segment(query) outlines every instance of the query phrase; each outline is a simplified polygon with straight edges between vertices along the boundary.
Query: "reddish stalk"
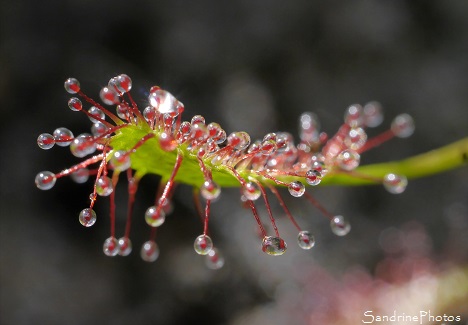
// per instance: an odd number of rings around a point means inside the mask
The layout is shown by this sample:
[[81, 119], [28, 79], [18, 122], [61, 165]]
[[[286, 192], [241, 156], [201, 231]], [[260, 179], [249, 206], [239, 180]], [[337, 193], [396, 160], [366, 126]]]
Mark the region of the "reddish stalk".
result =
[[268, 200], [267, 195], [263, 186], [258, 182], [256, 182], [260, 189], [265, 203], [270, 220], [271, 223], [273, 227], [277, 237], [280, 237], [278, 229], [274, 218], [272, 214], [271, 208]]
[[78, 170], [86, 167], [99, 161], [102, 161], [106, 154], [102, 153], [100, 154], [92, 157], [80, 163], [62, 171], [59, 173], [55, 175], [57, 179], [61, 177], [66, 176]]
[[155, 204], [157, 207], [157, 211], [159, 212], [165, 200], [168, 199], [168, 196], [174, 184], [174, 180], [180, 167], [183, 160], [183, 156], [179, 152], [177, 155], [175, 164], [173, 170], [169, 179], [166, 184], [163, 192], [158, 203], [158, 199], [156, 197]]
[[297, 229], [298, 231], [302, 231], [301, 227], [298, 224], [295, 219], [292, 215], [290, 211], [287, 207], [283, 199], [278, 191], [274, 186], [270, 186], [269, 188], [272, 192], [275, 195], [286, 214], [289, 219]]
[[137, 191], [140, 178], [133, 178], [131, 169], [127, 169], [128, 189], [128, 198], [127, 213], [127, 217], [124, 236], [125, 238], [129, 238], [131, 227], [134, 203], [135, 199], [135, 195]]
[[138, 119], [143, 121], [145, 120], [143, 116], [139, 110], [137, 105], [133, 99], [133, 98], [130, 93], [131, 92], [128, 92], [126, 93], [132, 105], [132, 110], [134, 114], [135, 114]]
[[[290, 184], [282, 181], [281, 181], [270, 175], [266, 172], [264, 171], [260, 171], [255, 173], [273, 181], [277, 184], [280, 185], [287, 186]], [[298, 175], [293, 175], [296, 176]]]
[[155, 137], [155, 134], [153, 133], [148, 133], [137, 142], [125, 155], [127, 156], [131, 154], [132, 153], [137, 152], [135, 151], [150, 139]]
[[211, 200], [207, 200], [206, 202], [205, 209], [204, 228], [203, 235], [206, 236], [208, 235], [208, 228], [209, 218], [210, 210]]
[[100, 104], [95, 101], [91, 98], [89, 97], [80, 90], [78, 93], [85, 101], [94, 106], [99, 108], [102, 111], [117, 124], [121, 124], [123, 122], [122, 121], [119, 117], [112, 113]]
[[202, 222], [203, 225], [204, 220], [203, 211], [200, 200], [199, 199], [199, 192], [200, 192], [198, 188], [194, 187], [193, 194], [193, 198], [196, 210], [201, 222]]
[[356, 151], [359, 153], [361, 153], [369, 150], [380, 145], [385, 142], [386, 142], [395, 137], [394, 132], [390, 129], [386, 131], [385, 131], [378, 135], [368, 140], [367, 141], [363, 147]]
[[97, 181], [100, 177], [102, 173], [104, 176], [107, 175], [107, 171], [106, 169], [107, 165], [106, 158], [106, 152], [104, 152], [102, 161], [98, 169], [95, 182], [93, 188], [93, 192], [91, 196], [91, 201], [90, 208], [93, 208], [95, 201], [96, 201], [97, 193], [96, 189], [97, 185]]
[[309, 193], [305, 192], [304, 195], [317, 209], [321, 211], [323, 215], [324, 215], [331, 220], [333, 220], [334, 216], [329, 212], [311, 195]]
[[113, 190], [111, 194], [110, 195], [110, 229], [111, 237], [115, 237], [115, 199], [116, 187], [118, 182], [119, 172], [114, 171], [112, 178]]
[[249, 200], [246, 202], [248, 202], [253, 214], [256, 221], [258, 225], [261, 232], [262, 236], [263, 237], [267, 236], [266, 232], [261, 221], [259, 217], [258, 212], [255, 206], [253, 201]]
[[203, 160], [199, 157], [197, 157], [199, 164], [200, 167], [204, 175], [205, 180], [212, 180], [212, 175], [210, 170], [206, 168], [206, 166]]

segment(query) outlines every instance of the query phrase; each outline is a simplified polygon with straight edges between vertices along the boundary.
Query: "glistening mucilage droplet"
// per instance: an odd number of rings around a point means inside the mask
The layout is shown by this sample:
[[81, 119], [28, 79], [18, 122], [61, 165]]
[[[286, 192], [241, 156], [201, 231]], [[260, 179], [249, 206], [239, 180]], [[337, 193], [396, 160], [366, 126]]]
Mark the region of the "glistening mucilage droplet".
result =
[[249, 182], [244, 185], [241, 191], [244, 196], [249, 200], [254, 201], [258, 199], [261, 195], [261, 193], [260, 189], [257, 184], [256, 184], [253, 182]]
[[45, 171], [38, 173], [35, 179], [35, 183], [37, 187], [38, 188], [42, 190], [48, 190], [50, 189], [54, 186], [56, 182], [56, 178], [55, 174], [49, 171]]
[[297, 238], [298, 244], [300, 248], [307, 250], [312, 248], [315, 244], [315, 238], [311, 234], [309, 231], [300, 231]]
[[384, 186], [387, 191], [393, 194], [400, 194], [404, 192], [407, 186], [408, 182], [406, 177], [405, 176], [399, 175], [393, 173], [389, 173], [384, 176], [383, 183]]
[[127, 256], [131, 253], [132, 249], [132, 245], [131, 240], [127, 237], [122, 237], [118, 239], [119, 250], [118, 254], [122, 256]]
[[90, 208], [86, 208], [82, 210], [79, 215], [79, 221], [83, 226], [87, 227], [91, 227], [95, 223], [97, 218], [96, 214], [94, 210]]
[[349, 233], [350, 229], [351, 231], [351, 226], [347, 220], [342, 216], [340, 215], [336, 215], [338, 216], [334, 216], [330, 223], [331, 229], [334, 234], [338, 236], [344, 236]]
[[78, 93], [80, 90], [80, 84], [78, 80], [74, 78], [69, 78], [65, 81], [64, 86], [65, 90], [69, 93], [72, 94]]
[[47, 133], [43, 133], [39, 135], [37, 139], [37, 143], [40, 148], [46, 150], [51, 149], [55, 144], [55, 139], [51, 134]]
[[203, 234], [197, 237], [194, 242], [194, 249], [197, 254], [202, 255], [206, 255], [211, 251], [213, 247], [213, 243], [211, 238], [208, 236]]
[[111, 236], [112, 237], [107, 238], [104, 243], [103, 246], [103, 251], [105, 255], [112, 257], [118, 255], [120, 248], [117, 240], [115, 237]]
[[202, 185], [200, 189], [200, 192], [203, 198], [207, 200], [214, 200], [218, 198], [221, 193], [221, 189], [218, 184], [211, 180], [206, 180]]
[[61, 127], [54, 130], [53, 135], [57, 145], [63, 147], [70, 145], [74, 138], [73, 132], [64, 127]]
[[299, 181], [293, 181], [295, 182], [291, 182], [288, 186], [289, 193], [294, 197], [300, 197], [304, 194], [305, 190], [305, 186]]
[[263, 238], [262, 245], [262, 249], [266, 254], [274, 256], [278, 256], [283, 254], [286, 252], [287, 246], [286, 242], [281, 238], [280, 237], [266, 236]]
[[141, 258], [145, 261], [148, 262], [152, 262], [156, 261], [159, 256], [159, 248], [155, 241], [150, 240], [145, 242], [142, 246], [140, 253]]
[[108, 196], [112, 193], [114, 189], [113, 186], [112, 181], [109, 177], [105, 176], [101, 176], [96, 182], [96, 193], [101, 196]]
[[145, 220], [148, 225], [152, 227], [158, 227], [160, 226], [164, 223], [165, 219], [165, 213], [163, 209], [156, 206], [151, 206], [146, 210], [145, 215]]

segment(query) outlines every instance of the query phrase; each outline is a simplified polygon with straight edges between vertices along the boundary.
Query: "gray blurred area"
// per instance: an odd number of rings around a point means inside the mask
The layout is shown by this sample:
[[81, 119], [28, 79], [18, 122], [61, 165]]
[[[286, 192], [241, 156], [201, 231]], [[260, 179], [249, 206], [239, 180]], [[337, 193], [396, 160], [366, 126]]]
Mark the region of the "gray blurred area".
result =
[[[405, 112], [415, 117], [416, 132], [410, 139], [397, 139], [363, 155], [363, 163], [390, 161], [426, 151], [468, 136], [468, 1], [225, 1], [53, 1], [1, 0], [0, 9], [1, 212], [0, 217], [0, 324], [270, 324], [292, 324], [298, 320], [282, 310], [285, 301], [294, 302], [295, 292], [304, 291], [294, 281], [294, 275], [318, 265], [336, 278], [357, 264], [371, 273], [384, 255], [381, 233], [389, 229], [397, 229], [412, 221], [426, 232], [432, 261], [466, 266], [468, 259], [468, 168], [409, 182], [406, 193], [395, 197], [380, 187], [323, 187], [311, 191], [331, 212], [348, 216], [352, 224], [352, 232], [342, 239], [331, 234], [327, 220], [305, 200], [283, 196], [300, 224], [314, 233], [318, 244], [310, 251], [303, 251], [295, 244], [296, 232], [276, 202], [271, 203], [282, 233], [290, 248], [283, 257], [270, 257], [261, 252], [252, 214], [241, 206], [237, 189], [226, 189], [219, 201], [213, 204], [211, 235], [227, 260], [224, 268], [216, 272], [206, 268], [203, 259], [193, 252], [193, 239], [203, 231], [191, 200], [191, 189], [180, 185], [174, 199], [175, 211], [158, 231], [159, 259], [151, 265], [140, 260], [138, 251], [150, 234], [142, 215], [153, 200], [159, 177], [149, 176], [143, 180], [137, 197], [132, 233], [134, 252], [128, 257], [107, 258], [102, 252], [102, 244], [109, 235], [108, 201], [97, 201], [98, 223], [88, 230], [79, 225], [77, 215], [88, 203], [91, 183], [79, 185], [61, 178], [52, 190], [44, 192], [35, 188], [34, 177], [41, 170], [58, 171], [77, 162], [67, 148], [39, 149], [35, 143], [38, 135], [64, 125], [76, 134], [89, 131], [88, 118], [67, 108], [68, 95], [63, 88], [64, 79], [76, 76], [87, 94], [95, 98], [111, 76], [124, 72], [133, 78], [133, 96], [144, 108], [145, 92], [154, 84], [168, 90], [185, 104], [185, 120], [196, 114], [221, 124], [227, 132], [243, 129], [256, 139], [271, 131], [289, 131], [297, 137], [297, 120], [302, 111], [313, 111], [320, 117], [323, 130], [332, 133], [341, 125], [346, 106], [378, 99], [385, 109], [384, 130], [395, 115]], [[117, 235], [123, 234], [126, 206], [125, 186], [120, 187], [117, 205]], [[468, 303], [456, 311], [468, 319]], [[326, 311], [327, 301], [317, 301]]]

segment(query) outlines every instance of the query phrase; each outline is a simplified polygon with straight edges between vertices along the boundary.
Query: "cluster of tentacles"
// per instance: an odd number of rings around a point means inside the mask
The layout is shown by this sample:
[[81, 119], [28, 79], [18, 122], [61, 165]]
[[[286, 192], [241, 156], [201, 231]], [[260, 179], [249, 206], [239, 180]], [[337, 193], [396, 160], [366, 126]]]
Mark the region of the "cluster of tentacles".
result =
[[[313, 235], [300, 227], [286, 206], [278, 187], [286, 187], [293, 197], [304, 197], [330, 219], [332, 231], [341, 237], [349, 232], [350, 224], [343, 216], [330, 214], [306, 189], [306, 185], [317, 186], [329, 175], [340, 173], [367, 179], [373, 182], [382, 183], [390, 193], [402, 193], [408, 183], [404, 176], [390, 173], [381, 178], [369, 177], [356, 171], [362, 153], [394, 137], [408, 137], [413, 133], [414, 125], [410, 116], [406, 114], [399, 115], [393, 121], [390, 129], [373, 138], [368, 139], [365, 128], [378, 126], [384, 120], [380, 105], [374, 101], [363, 106], [356, 104], [347, 108], [343, 124], [332, 137], [320, 131], [317, 116], [308, 112], [301, 115], [299, 124], [300, 142], [296, 145], [291, 134], [284, 132], [268, 133], [263, 139], [252, 142], [248, 133], [242, 131], [227, 134], [218, 123], [205, 124], [205, 119], [198, 114], [189, 121], [181, 121], [184, 105], [171, 94], [157, 86], [150, 88], [148, 95], [147, 107], [141, 112], [131, 95], [132, 81], [126, 74], [110, 78], [108, 85], [100, 90], [100, 98], [105, 105], [115, 107], [115, 114], [83, 93], [77, 80], [71, 77], [65, 81], [65, 89], [71, 94], [77, 94], [81, 99], [73, 97], [67, 102], [70, 110], [83, 112], [92, 122], [91, 132], [74, 136], [70, 130], [61, 127], [52, 132], [39, 135], [37, 142], [41, 149], [50, 149], [55, 145], [64, 147], [69, 145], [72, 155], [86, 160], [55, 174], [48, 171], [39, 172], [35, 180], [38, 189], [45, 190], [52, 188], [59, 177], [70, 176], [78, 183], [86, 182], [90, 175], [94, 176], [93, 188], [90, 198], [90, 205], [79, 213], [79, 221], [83, 226], [90, 227], [96, 222], [96, 215], [93, 208], [98, 196], [110, 196], [110, 237], [105, 240], [103, 248], [105, 254], [111, 256], [131, 254], [132, 246], [130, 236], [133, 203], [140, 179], [148, 172], [162, 176], [154, 204], [147, 209], [144, 218], [152, 230], [149, 239], [141, 247], [141, 257], [148, 262], [158, 259], [159, 251], [155, 238], [155, 229], [163, 224], [166, 217], [172, 210], [171, 200], [175, 183], [182, 183], [193, 186], [195, 203], [203, 223], [203, 233], [195, 239], [194, 248], [198, 254], [207, 256], [207, 265], [214, 269], [221, 268], [224, 262], [220, 253], [214, 246], [208, 230], [211, 203], [220, 197], [222, 187], [240, 187], [241, 200], [250, 208], [259, 228], [262, 238], [262, 250], [269, 255], [282, 255], [288, 247], [280, 235], [268, 201], [267, 189], [278, 200], [286, 215], [299, 232], [297, 239], [299, 246], [304, 249], [311, 249], [315, 243]], [[115, 191], [120, 173], [125, 173], [128, 180], [128, 197], [127, 220], [124, 235], [118, 240], [115, 234]], [[275, 235], [268, 235], [254, 203], [261, 198], [264, 202]], [[90, 108], [84, 109], [82, 100], [89, 104]]]

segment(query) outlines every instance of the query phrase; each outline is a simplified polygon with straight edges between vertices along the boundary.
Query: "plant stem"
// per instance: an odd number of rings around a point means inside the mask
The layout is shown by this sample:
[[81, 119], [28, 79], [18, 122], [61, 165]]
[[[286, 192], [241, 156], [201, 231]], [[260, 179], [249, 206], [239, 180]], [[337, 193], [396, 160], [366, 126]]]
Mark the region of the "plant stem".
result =
[[418, 178], [440, 173], [467, 165], [468, 163], [468, 137], [434, 150], [398, 161], [388, 162], [362, 166], [356, 169], [356, 174], [370, 176], [371, 179], [364, 179], [354, 175], [342, 173], [331, 174], [324, 177], [322, 184], [333, 185], [363, 185], [377, 183], [372, 178], [381, 178], [388, 173], [394, 173], [404, 175], [408, 178]]

